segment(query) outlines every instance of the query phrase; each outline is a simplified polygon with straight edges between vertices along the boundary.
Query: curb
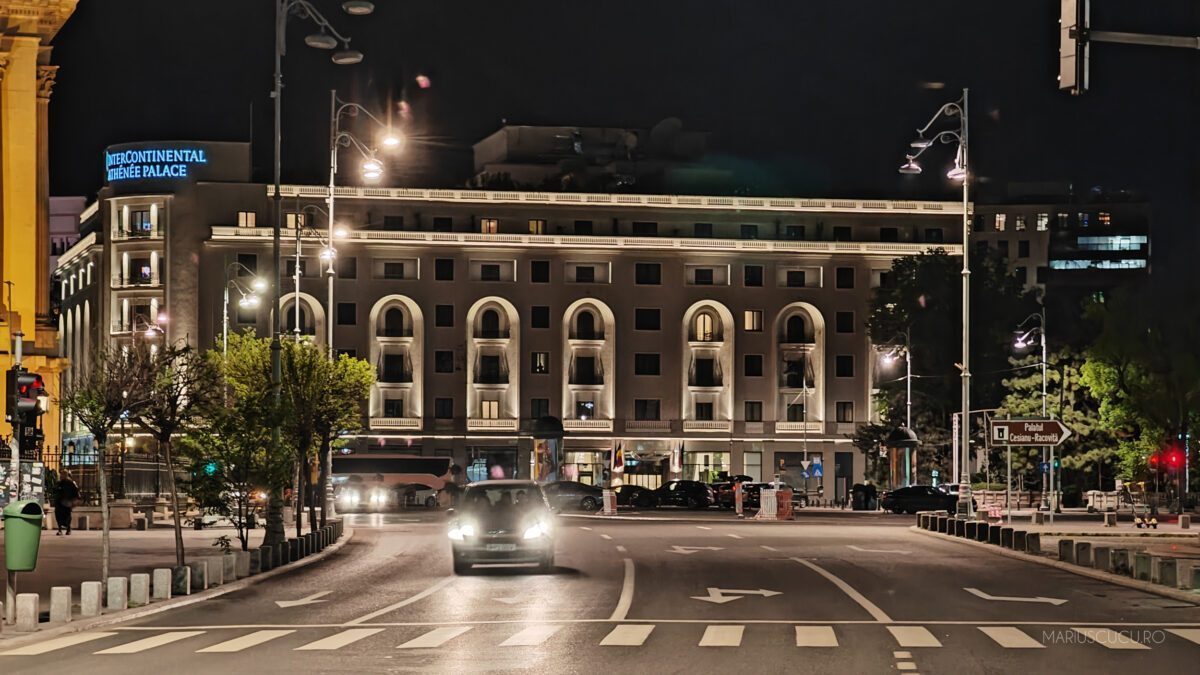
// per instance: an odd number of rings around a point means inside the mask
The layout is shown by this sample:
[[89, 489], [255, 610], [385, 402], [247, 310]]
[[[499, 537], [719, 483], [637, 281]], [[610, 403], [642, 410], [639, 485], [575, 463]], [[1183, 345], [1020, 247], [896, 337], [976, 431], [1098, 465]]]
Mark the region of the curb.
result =
[[[601, 521], [663, 522], [685, 523], [742, 524], [746, 523], [767, 524], [798, 524], [804, 520], [803, 511], [797, 511], [796, 516], [791, 520], [757, 520], [751, 516], [740, 519], [732, 515], [727, 518], [703, 517], [683, 517], [655, 516], [647, 517], [623, 515], [610, 515], [574, 513], [559, 513], [559, 517]], [[806, 512], [812, 516], [819, 516], [822, 512]], [[868, 512], [877, 514], [883, 512]]]
[[1172, 599], [1200, 605], [1200, 591], [1191, 592], [1142, 581], [1119, 575], [1112, 574], [1046, 557], [1016, 551], [985, 543], [921, 529], [918, 525], [912, 525], [909, 530], [928, 536], [969, 545], [1007, 557], [1040, 564], [1093, 579]]
[[280, 567], [197, 593], [177, 597], [149, 605], [103, 615], [86, 620], [78, 620], [29, 633], [13, 634], [11, 628], [0, 635], [0, 651], [24, 646], [59, 636], [86, 631], [149, 616], [198, 603], [255, 585], [261, 581], [285, 574], [317, 562], [336, 552], [353, 538], [354, 528], [345, 527], [341, 539], [320, 552]]
[[1139, 531], [1130, 533], [1112, 532], [1098, 532], [1094, 533], [1082, 532], [1035, 531], [1040, 535], [1048, 537], [1071, 538], [1087, 538], [1096, 537], [1119, 538], [1151, 538], [1174, 539], [1191, 539], [1200, 540], [1200, 536], [1196, 533], [1189, 534], [1166, 532], [1145, 532]]

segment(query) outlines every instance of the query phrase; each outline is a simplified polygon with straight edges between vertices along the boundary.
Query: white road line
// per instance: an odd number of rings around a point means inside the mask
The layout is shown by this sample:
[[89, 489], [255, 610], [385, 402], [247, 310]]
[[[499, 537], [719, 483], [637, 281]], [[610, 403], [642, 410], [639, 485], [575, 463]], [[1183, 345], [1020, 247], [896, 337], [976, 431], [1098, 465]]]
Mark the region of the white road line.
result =
[[23, 647], [1, 652], [0, 656], [36, 656], [60, 649], [115, 635], [115, 632], [90, 632], [70, 635]]
[[1040, 649], [1046, 647], [1016, 627], [1008, 626], [982, 626], [978, 629], [1002, 647], [1008, 649]]
[[893, 657], [897, 659], [912, 659], [912, 656], [911, 652], [905, 651], [893, 651]]
[[621, 591], [617, 605], [609, 619], [611, 621], [624, 621], [628, 614], [632, 602], [634, 590], [634, 577], [635, 571], [632, 559], [624, 558], [624, 577]]
[[1168, 629], [1169, 632], [1174, 634], [1196, 644], [1200, 644], [1200, 629], [1196, 629]]
[[778, 549], [771, 546], [765, 545], [761, 545], [761, 549], [762, 548], [769, 551], [775, 552], [779, 552]]
[[617, 625], [600, 643], [601, 646], [642, 646], [654, 629], [655, 625], [635, 624]]
[[896, 665], [897, 669], [901, 671], [915, 671], [917, 668], [915, 662], [898, 662]]
[[423, 591], [409, 598], [358, 618], [349, 621], [344, 625], [351, 625], [360, 624], [418, 601], [440, 590], [454, 581], [456, 577], [447, 577]]
[[295, 630], [261, 630], [243, 636], [226, 641], [196, 651], [196, 653], [229, 653], [241, 651], [295, 632]]
[[727, 536], [736, 539], [742, 539], [743, 537], [737, 534], [731, 533], [727, 533]]
[[940, 642], [929, 630], [922, 626], [888, 626], [887, 628], [891, 633], [899, 646], [904, 647], [943, 647]]
[[592, 529], [591, 527], [581, 526], [580, 525], [580, 529], [586, 531], [591, 531]]
[[625, 546], [621, 545], [617, 545], [615, 549], [619, 552], [627, 552], [627, 550]]
[[700, 641], [698, 646], [703, 647], [735, 647], [740, 646], [744, 630], [744, 625], [708, 625]]
[[611, 540], [613, 538], [609, 535], [605, 534], [600, 534], [599, 536], [603, 539], [607, 540]]
[[202, 634], [206, 631], [179, 631], [165, 633], [95, 652], [95, 654], [130, 654], [144, 651], [190, 637]]
[[1109, 649], [1122, 650], [1148, 650], [1148, 647], [1129, 638], [1125, 633], [1114, 631], [1108, 628], [1073, 627], [1075, 632]]
[[835, 585], [864, 609], [877, 621], [890, 623], [892, 619], [881, 609], [844, 581], [812, 562], [799, 558], [792, 558], [792, 560], [806, 566], [824, 577]]
[[698, 529], [705, 530], [711, 530], [712, 528], [707, 526], [698, 525], [696, 526]]
[[558, 625], [535, 625], [524, 629], [513, 635], [498, 645], [502, 647], [525, 646], [538, 646], [561, 629], [564, 626]]
[[796, 647], [839, 647], [837, 638], [832, 626], [795, 626], [796, 638]]
[[295, 651], [312, 651], [335, 650], [383, 631], [383, 628], [371, 628], [367, 629], [349, 629], [296, 648]]
[[403, 649], [432, 648], [439, 647], [450, 640], [463, 634], [470, 630], [471, 626], [461, 626], [457, 627], [445, 627], [437, 628], [400, 645], [396, 648]]

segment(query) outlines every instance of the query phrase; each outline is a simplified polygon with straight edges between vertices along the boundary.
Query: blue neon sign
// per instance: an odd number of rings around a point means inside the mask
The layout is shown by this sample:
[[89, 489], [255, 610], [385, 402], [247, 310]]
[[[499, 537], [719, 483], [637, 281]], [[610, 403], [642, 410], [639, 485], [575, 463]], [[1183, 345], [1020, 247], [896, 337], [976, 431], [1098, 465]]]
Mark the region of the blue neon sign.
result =
[[178, 148], [144, 149], [132, 149], [105, 153], [106, 175], [109, 182], [128, 180], [171, 179], [184, 179], [188, 177], [190, 168], [194, 165], [207, 164], [208, 160], [204, 149], [179, 147]]

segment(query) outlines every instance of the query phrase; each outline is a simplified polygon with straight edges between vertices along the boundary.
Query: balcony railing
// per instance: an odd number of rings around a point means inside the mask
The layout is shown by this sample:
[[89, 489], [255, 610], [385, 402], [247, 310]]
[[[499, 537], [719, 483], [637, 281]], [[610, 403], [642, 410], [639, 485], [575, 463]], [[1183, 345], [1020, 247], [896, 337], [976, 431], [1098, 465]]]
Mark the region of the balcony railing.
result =
[[519, 427], [519, 419], [497, 419], [475, 418], [468, 418], [467, 423], [467, 427], [468, 431], [517, 431]]
[[613, 421], [610, 419], [564, 419], [562, 422], [564, 430], [571, 431], [604, 431], [609, 432], [613, 431]]
[[775, 422], [775, 431], [778, 433], [822, 433], [824, 428], [824, 423], [819, 421], [795, 422], [791, 421]]
[[482, 373], [476, 372], [473, 378], [473, 383], [477, 384], [492, 385], [501, 385], [509, 383], [509, 377], [507, 373]]
[[385, 384], [401, 384], [410, 383], [414, 380], [412, 371], [385, 370], [381, 369], [378, 373], [378, 382]]
[[136, 276], [130, 277], [123, 277], [119, 275], [114, 275], [111, 282], [112, 288], [131, 287], [136, 287], [157, 286], [161, 284], [160, 279], [150, 278], [145, 278]]
[[811, 391], [814, 390], [815, 381], [810, 377], [806, 379], [801, 375], [797, 373], [793, 374], [784, 374], [779, 377], [779, 387], [785, 389], [797, 389], [801, 390], [806, 388]]
[[692, 387], [704, 387], [715, 388], [723, 386], [722, 379], [719, 375], [704, 375], [693, 375], [689, 376], [688, 385]]
[[371, 429], [403, 430], [420, 430], [422, 426], [422, 422], [420, 418], [406, 417], [374, 417], [369, 419], [369, 425]]
[[591, 331], [572, 331], [569, 339], [573, 340], [588, 341], [604, 341], [604, 336], [603, 331], [597, 330]]
[[625, 431], [656, 431], [669, 432], [671, 429], [671, 420], [626, 420], [625, 427]]
[[732, 422], [727, 420], [685, 420], [683, 424], [683, 430], [686, 432], [729, 432], [732, 428]]
[[162, 239], [162, 233], [159, 229], [145, 230], [126, 230], [118, 228], [114, 232], [112, 237], [114, 241], [147, 240]]
[[376, 336], [386, 338], [409, 338], [413, 337], [413, 332], [411, 327], [406, 327], [404, 328], [381, 328], [376, 331]]
[[605, 383], [602, 375], [598, 373], [574, 373], [569, 378], [569, 384], [573, 385], [596, 386], [601, 386]]

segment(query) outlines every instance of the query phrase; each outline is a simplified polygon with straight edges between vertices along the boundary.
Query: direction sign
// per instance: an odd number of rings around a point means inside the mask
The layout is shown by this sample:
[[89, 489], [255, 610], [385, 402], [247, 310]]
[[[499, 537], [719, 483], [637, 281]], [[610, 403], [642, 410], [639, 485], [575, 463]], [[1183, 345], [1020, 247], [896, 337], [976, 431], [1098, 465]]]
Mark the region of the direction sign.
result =
[[1000, 446], [1058, 446], [1073, 433], [1059, 421], [1050, 419], [1038, 419], [1036, 420], [993, 420], [991, 424], [991, 440], [993, 445]]
[[1043, 473], [1047, 473], [1049, 470], [1049, 462], [1041, 462], [1040, 465], [1040, 472]]
[[814, 462], [812, 466], [811, 473], [812, 477], [819, 478], [823, 477], [823, 464], [820, 462]]

